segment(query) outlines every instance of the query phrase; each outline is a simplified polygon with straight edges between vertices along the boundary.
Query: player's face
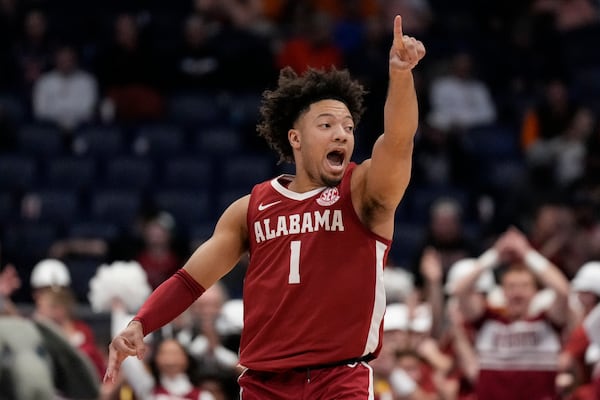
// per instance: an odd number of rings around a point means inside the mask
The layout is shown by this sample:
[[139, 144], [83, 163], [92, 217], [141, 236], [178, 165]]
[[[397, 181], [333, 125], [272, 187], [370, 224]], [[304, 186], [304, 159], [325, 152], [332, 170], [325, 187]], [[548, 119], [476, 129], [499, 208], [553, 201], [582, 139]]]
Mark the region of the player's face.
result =
[[354, 146], [354, 124], [350, 112], [343, 102], [336, 100], [322, 100], [312, 104], [306, 112], [299, 117], [294, 127], [289, 134], [290, 141], [295, 150], [299, 151], [300, 160], [296, 161], [297, 167], [303, 168], [313, 182], [319, 186], [334, 186], [341, 182], [344, 172], [350, 160]]

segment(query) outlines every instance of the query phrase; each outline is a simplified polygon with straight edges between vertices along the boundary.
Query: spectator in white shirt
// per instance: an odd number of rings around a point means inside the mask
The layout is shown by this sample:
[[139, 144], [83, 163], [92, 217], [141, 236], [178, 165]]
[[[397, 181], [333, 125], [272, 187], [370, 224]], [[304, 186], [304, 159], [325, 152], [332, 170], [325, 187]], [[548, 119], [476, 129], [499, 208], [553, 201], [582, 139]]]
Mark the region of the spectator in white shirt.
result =
[[444, 131], [455, 129], [464, 130], [475, 126], [493, 123], [496, 119], [496, 108], [489, 89], [483, 81], [473, 75], [473, 61], [471, 55], [465, 52], [461, 52], [452, 57], [449, 74], [440, 76], [433, 80], [430, 87], [430, 94], [431, 110], [428, 116], [428, 122], [433, 126]]
[[91, 74], [79, 69], [77, 55], [74, 49], [68, 46], [58, 48], [55, 54], [55, 65], [54, 69], [42, 75], [35, 83], [33, 89], [33, 110], [35, 118], [39, 120], [53, 122], [66, 131], [71, 131], [76, 128], [82, 123], [89, 121], [93, 118], [98, 97], [97, 81]]

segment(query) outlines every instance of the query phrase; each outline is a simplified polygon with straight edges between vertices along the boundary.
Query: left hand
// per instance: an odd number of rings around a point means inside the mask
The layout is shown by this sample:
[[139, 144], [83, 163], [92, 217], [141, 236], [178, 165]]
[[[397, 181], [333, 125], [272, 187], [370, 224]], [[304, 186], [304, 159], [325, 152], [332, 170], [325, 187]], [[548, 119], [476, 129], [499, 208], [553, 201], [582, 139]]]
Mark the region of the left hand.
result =
[[395, 71], [408, 71], [413, 69], [424, 56], [426, 52], [422, 42], [410, 36], [404, 35], [402, 29], [402, 17], [397, 15], [394, 20], [394, 33], [392, 46], [390, 52], [390, 57], [389, 64], [390, 72]]

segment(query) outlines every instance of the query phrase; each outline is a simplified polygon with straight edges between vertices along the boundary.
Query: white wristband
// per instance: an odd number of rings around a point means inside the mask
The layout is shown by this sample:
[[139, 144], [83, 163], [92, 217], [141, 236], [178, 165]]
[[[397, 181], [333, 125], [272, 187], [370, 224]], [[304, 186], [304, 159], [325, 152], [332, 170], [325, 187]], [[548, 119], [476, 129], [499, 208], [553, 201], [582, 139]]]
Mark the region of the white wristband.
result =
[[402, 369], [396, 368], [391, 373], [389, 377], [390, 384], [394, 392], [398, 395], [402, 396], [406, 396], [412, 394], [416, 390], [417, 386], [414, 380]]
[[535, 250], [531, 249], [525, 254], [524, 261], [527, 267], [535, 273], [540, 273], [547, 269], [550, 265], [550, 263], [545, 257]]
[[482, 268], [487, 270], [492, 269], [498, 264], [499, 258], [499, 254], [497, 250], [493, 248], [490, 248], [477, 258], [477, 262]]

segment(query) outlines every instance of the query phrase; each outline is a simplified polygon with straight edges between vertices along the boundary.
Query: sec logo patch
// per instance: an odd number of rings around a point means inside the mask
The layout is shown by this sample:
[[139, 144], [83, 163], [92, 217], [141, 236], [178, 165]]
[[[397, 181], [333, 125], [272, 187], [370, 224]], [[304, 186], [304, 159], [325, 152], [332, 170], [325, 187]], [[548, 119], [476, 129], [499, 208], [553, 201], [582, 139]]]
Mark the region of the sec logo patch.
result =
[[319, 205], [324, 206], [329, 206], [335, 203], [339, 200], [340, 197], [338, 189], [335, 187], [331, 187], [333, 188], [328, 188], [322, 192], [321, 196], [316, 200]]

